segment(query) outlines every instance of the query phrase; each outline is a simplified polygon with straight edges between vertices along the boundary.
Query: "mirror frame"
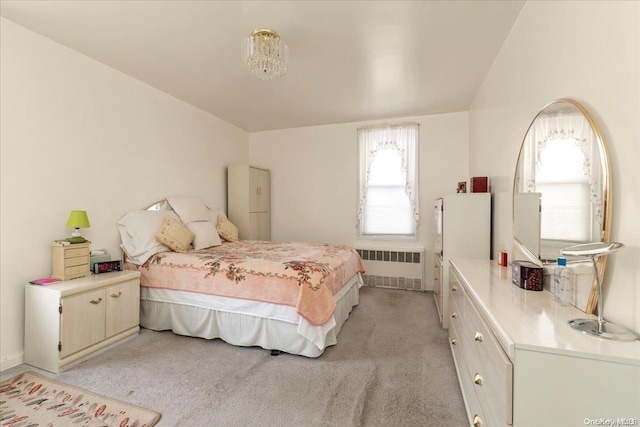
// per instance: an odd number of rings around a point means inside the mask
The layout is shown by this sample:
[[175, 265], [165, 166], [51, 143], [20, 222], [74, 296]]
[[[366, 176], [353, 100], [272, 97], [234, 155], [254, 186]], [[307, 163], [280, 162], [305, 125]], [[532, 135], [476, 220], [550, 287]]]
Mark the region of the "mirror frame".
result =
[[[600, 229], [600, 241], [606, 243], [610, 241], [611, 221], [611, 208], [612, 204], [611, 191], [611, 173], [609, 159], [606, 146], [599, 127], [593, 118], [582, 104], [571, 98], [559, 98], [545, 105], [536, 115], [529, 125], [520, 146], [514, 174], [512, 193], [512, 242], [514, 251], [518, 252], [529, 261], [542, 266], [542, 261], [520, 242], [515, 236], [515, 194], [520, 161], [529, 131], [540, 115], [548, 108], [559, 103], [569, 103], [578, 109], [586, 119], [595, 136], [600, 156], [600, 162], [603, 173], [602, 194], [602, 223]], [[593, 314], [597, 307], [598, 301], [598, 282], [594, 276], [587, 304], [584, 310], [587, 314]], [[600, 256], [597, 261], [600, 280], [603, 280], [607, 256]]]

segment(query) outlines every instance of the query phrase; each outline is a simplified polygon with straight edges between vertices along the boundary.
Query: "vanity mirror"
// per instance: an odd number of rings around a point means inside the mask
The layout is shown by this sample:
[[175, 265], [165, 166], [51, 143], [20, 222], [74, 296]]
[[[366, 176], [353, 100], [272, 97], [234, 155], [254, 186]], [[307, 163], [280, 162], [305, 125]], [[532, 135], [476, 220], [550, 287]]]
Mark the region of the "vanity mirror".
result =
[[[595, 242], [608, 242], [610, 230], [610, 173], [606, 149], [600, 132], [593, 119], [582, 105], [571, 99], [559, 99], [548, 104], [535, 116], [524, 138], [519, 155], [514, 178], [513, 195], [513, 211], [514, 257], [550, 266], [555, 263], [561, 249], [572, 245]], [[597, 305], [597, 282], [592, 273], [586, 273], [590, 287], [585, 304], [575, 304], [587, 313], [593, 313]], [[606, 255], [598, 258], [598, 271], [601, 278], [604, 273]]]

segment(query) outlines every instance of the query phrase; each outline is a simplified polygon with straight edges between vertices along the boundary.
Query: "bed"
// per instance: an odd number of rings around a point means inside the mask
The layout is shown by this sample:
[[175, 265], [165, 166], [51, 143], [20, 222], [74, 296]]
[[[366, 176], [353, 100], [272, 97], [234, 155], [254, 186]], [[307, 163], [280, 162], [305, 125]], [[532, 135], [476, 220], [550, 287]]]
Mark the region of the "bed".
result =
[[[283, 352], [310, 357], [319, 357], [327, 347], [337, 343], [337, 336], [353, 308], [359, 301], [359, 290], [362, 285], [363, 264], [356, 251], [350, 246], [295, 242], [245, 241], [234, 239], [220, 224], [233, 226], [220, 209], [209, 209], [197, 198], [169, 198], [145, 210], [128, 212], [118, 223], [125, 260], [125, 268], [141, 272], [141, 302], [140, 325], [145, 328], [159, 331], [170, 330], [177, 334], [208, 339], [219, 338], [230, 344], [240, 346], [258, 346], [276, 353]], [[177, 227], [176, 222], [180, 224], [180, 230], [193, 233], [194, 238], [188, 247], [176, 247], [162, 235], [169, 222]]]

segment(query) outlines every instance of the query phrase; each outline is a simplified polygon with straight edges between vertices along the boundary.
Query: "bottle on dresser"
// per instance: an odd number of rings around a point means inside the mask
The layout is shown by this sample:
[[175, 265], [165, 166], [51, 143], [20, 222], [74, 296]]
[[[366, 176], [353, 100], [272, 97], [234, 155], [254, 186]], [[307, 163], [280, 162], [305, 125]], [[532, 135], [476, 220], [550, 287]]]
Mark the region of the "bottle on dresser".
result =
[[573, 286], [572, 288], [573, 279], [571, 270], [566, 265], [566, 257], [557, 257], [557, 265], [554, 270], [554, 290], [555, 299], [560, 305], [565, 306], [571, 305]]

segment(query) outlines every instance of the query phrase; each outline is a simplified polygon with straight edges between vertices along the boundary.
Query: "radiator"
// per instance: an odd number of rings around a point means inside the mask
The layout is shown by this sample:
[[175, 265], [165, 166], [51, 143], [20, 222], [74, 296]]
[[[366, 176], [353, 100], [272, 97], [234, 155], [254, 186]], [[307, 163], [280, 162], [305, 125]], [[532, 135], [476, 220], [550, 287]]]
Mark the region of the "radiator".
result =
[[363, 276], [364, 285], [368, 286], [423, 291], [424, 277], [424, 249], [356, 248], [365, 266], [366, 272]]

